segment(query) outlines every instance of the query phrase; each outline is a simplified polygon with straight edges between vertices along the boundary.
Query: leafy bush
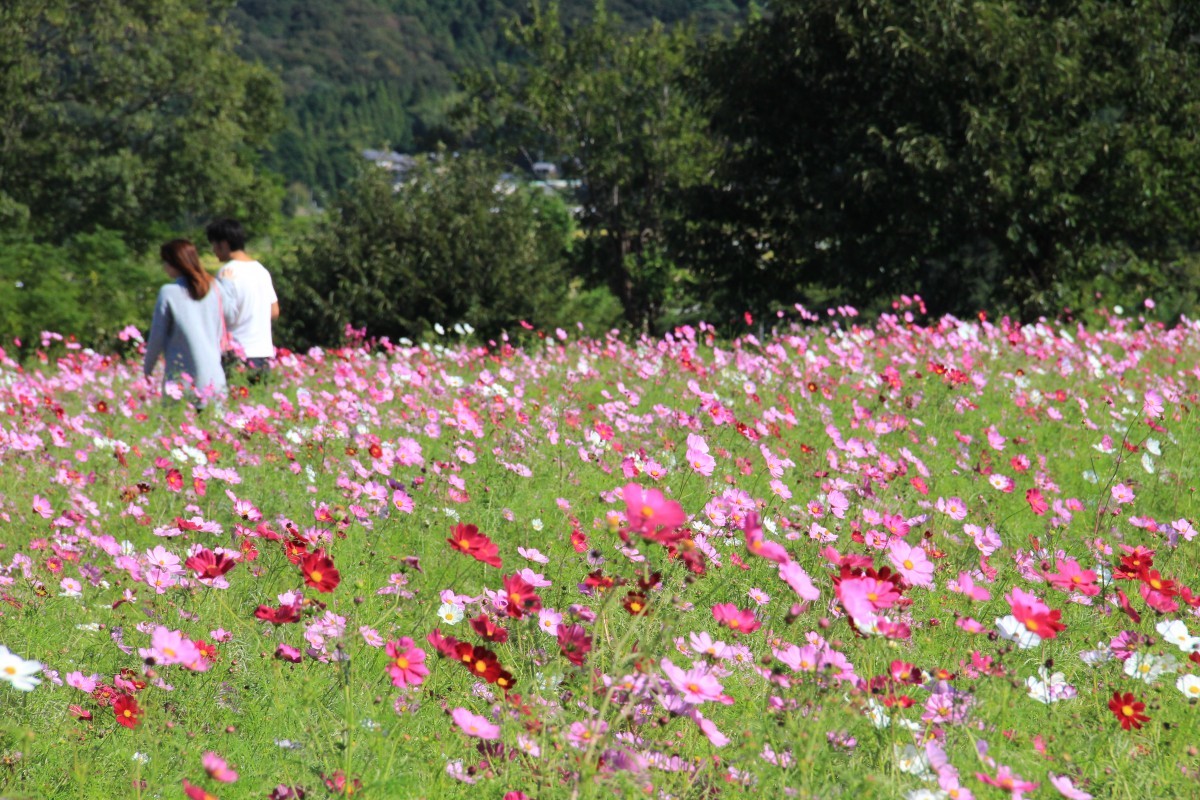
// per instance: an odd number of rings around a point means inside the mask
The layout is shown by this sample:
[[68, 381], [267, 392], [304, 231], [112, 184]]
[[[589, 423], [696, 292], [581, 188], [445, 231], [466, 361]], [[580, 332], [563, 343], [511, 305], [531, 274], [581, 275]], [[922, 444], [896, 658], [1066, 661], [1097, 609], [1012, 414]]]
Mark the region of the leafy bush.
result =
[[68, 336], [73, 335], [83, 344], [109, 350], [116, 344], [116, 334], [130, 323], [144, 329], [148, 326], [157, 290], [166, 278], [146, 262], [137, 258], [116, 232], [104, 231], [79, 235], [60, 246], [36, 243], [23, 237], [0, 242], [0, 331], [20, 341], [20, 350], [26, 352], [39, 343], [41, 331], [52, 331]]
[[498, 171], [477, 155], [429, 158], [418, 165], [404, 184], [395, 188], [385, 174], [373, 170], [361, 175], [318, 223], [307, 241], [281, 265], [277, 281], [285, 313], [280, 328], [280, 340], [297, 347], [341, 342], [347, 325], [366, 328], [371, 336], [420, 337], [437, 324], [470, 323], [482, 336], [492, 336], [525, 320], [541, 325], [561, 324], [568, 284], [564, 266], [571, 233], [571, 220], [561, 202], [530, 187], [498, 185]]

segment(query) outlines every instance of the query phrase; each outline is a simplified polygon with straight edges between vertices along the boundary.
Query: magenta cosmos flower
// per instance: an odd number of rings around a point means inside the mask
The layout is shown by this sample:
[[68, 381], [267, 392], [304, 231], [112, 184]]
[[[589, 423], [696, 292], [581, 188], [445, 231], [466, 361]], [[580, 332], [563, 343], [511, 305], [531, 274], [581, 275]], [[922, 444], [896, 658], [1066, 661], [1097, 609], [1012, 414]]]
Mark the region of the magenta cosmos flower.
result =
[[414, 641], [409, 637], [404, 637], [396, 641], [389, 641], [386, 646], [386, 651], [390, 659], [388, 670], [394, 686], [401, 687], [419, 685], [429, 673], [428, 668], [424, 665], [426, 654], [424, 650], [414, 646]]

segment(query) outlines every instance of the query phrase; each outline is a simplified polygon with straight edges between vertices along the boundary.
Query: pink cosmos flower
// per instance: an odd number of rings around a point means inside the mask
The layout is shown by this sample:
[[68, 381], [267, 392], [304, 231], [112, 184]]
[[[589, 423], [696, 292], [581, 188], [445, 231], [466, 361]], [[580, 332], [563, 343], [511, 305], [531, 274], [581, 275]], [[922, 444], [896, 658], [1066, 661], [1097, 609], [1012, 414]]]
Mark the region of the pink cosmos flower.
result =
[[807, 572], [797, 563], [792, 561], [779, 565], [779, 577], [792, 588], [801, 599], [807, 601], [816, 601], [820, 596], [820, 591], [816, 588]]
[[1064, 775], [1058, 777], [1052, 772], [1048, 774], [1051, 783], [1058, 792], [1061, 795], [1068, 800], [1092, 800], [1093, 796], [1089, 793], [1076, 788], [1068, 777]]
[[211, 778], [220, 782], [227, 783], [231, 783], [237, 781], [238, 777], [238, 773], [228, 767], [227, 762], [216, 753], [208, 750], [202, 757], [202, 765]]
[[89, 694], [96, 688], [97, 682], [100, 677], [97, 673], [89, 676], [84, 676], [79, 670], [66, 674], [65, 680], [67, 685]]
[[1112, 487], [1111, 491], [1111, 495], [1113, 499], [1118, 505], [1122, 505], [1132, 503], [1135, 498], [1133, 490], [1125, 484], [1121, 483]]
[[933, 588], [933, 580], [934, 566], [928, 559], [923, 549], [919, 547], [910, 545], [903, 541], [898, 540], [889, 544], [889, 559], [909, 584], [929, 588]]
[[686, 515], [678, 502], [665, 499], [660, 491], [653, 489], [643, 489], [636, 484], [630, 482], [622, 489], [622, 495], [627, 507], [626, 512], [629, 528], [634, 531], [645, 534], [654, 534], [658, 528], [673, 530], [686, 522]]
[[488, 741], [497, 740], [500, 735], [500, 727], [492, 723], [484, 717], [477, 715], [462, 707], [457, 707], [451, 711], [452, 720], [466, 735]]
[[986, 589], [976, 584], [971, 573], [966, 571], [961, 571], [956, 581], [955, 579], [948, 582], [947, 587], [950, 591], [959, 593], [967, 596], [973, 600], [981, 602], [988, 601], [991, 597], [990, 592]]
[[567, 741], [575, 748], [583, 750], [588, 749], [596, 739], [604, 735], [608, 729], [608, 724], [602, 720], [590, 720], [588, 721], [578, 721], [571, 724], [568, 730]]
[[978, 771], [975, 776], [984, 783], [1012, 792], [1014, 800], [1023, 796], [1023, 792], [1030, 792], [1036, 790], [1041, 784], [1027, 781], [1015, 773], [1007, 765], [1000, 765], [994, 777]]
[[394, 686], [402, 688], [408, 686], [419, 685], [429, 673], [429, 669], [425, 665], [426, 654], [424, 650], [414, 646], [414, 641], [409, 637], [402, 637], [400, 640], [387, 642], [386, 651], [390, 659], [387, 669]]
[[156, 665], [163, 666], [174, 664], [191, 665], [201, 660], [201, 655], [192, 642], [183, 635], [181, 631], [172, 631], [163, 626], [156, 626], [152, 634], [151, 645], [149, 649], [143, 648], [139, 649], [139, 655], [145, 659], [153, 659]]
[[54, 515], [52, 504], [47, 499], [35, 494], [32, 500], [32, 510], [45, 519], [51, 519]]
[[1162, 395], [1158, 392], [1154, 390], [1149, 390], [1143, 394], [1143, 414], [1148, 417], [1154, 419], [1162, 417], [1164, 410], [1164, 401]]
[[1087, 596], [1097, 596], [1101, 591], [1100, 586], [1095, 583], [1097, 576], [1097, 572], [1082, 569], [1078, 562], [1073, 559], [1066, 558], [1058, 560], [1058, 573], [1048, 573], [1044, 576], [1055, 588], [1065, 591], [1077, 591]]
[[720, 701], [723, 697], [723, 687], [707, 668], [702, 665], [695, 667], [691, 670], [685, 671], [675, 665], [668, 659], [664, 658], [660, 663], [661, 668], [673, 687], [679, 692], [685, 702], [697, 705], [708, 701]]
[[1029, 489], [1026, 493], [1026, 499], [1033, 513], [1039, 516], [1044, 515], [1048, 509], [1048, 504], [1039, 490], [1035, 489]]
[[847, 613], [858, 623], [869, 625], [879, 610], [891, 607], [900, 597], [892, 583], [888, 581], [880, 581], [874, 578], [864, 577], [842, 579], [837, 587], [837, 593]]
[[725, 625], [735, 632], [747, 634], [761, 628], [761, 622], [756, 618], [751, 610], [740, 610], [731, 603], [717, 604], [712, 607], [712, 612], [715, 620], [719, 623]]
[[791, 559], [784, 547], [777, 543], [764, 540], [759, 517], [756, 512], [750, 512], [746, 517], [742, 526], [747, 550], [751, 553], [762, 557], [779, 564], [788, 563]]

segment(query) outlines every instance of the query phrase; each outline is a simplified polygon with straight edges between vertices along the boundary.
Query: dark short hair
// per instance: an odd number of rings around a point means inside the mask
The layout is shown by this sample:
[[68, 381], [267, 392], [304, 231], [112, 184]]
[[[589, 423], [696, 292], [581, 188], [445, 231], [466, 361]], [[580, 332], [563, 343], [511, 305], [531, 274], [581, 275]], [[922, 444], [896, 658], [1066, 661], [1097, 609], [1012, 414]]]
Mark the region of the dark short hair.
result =
[[245, 231], [239, 222], [231, 218], [222, 218], [212, 221], [206, 228], [206, 235], [209, 243], [221, 241], [226, 242], [232, 251], [244, 250], [246, 238]]

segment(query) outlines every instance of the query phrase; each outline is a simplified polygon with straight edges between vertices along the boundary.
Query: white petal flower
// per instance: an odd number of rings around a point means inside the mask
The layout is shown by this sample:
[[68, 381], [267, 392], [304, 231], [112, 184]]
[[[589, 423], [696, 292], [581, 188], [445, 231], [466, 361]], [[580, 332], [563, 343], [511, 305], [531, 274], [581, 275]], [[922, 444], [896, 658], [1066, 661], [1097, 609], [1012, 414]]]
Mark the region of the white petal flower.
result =
[[0, 680], [9, 682], [13, 688], [22, 691], [31, 691], [41, 682], [41, 678], [33, 677], [41, 671], [42, 665], [36, 661], [24, 659], [14, 654], [5, 647], [0, 645]]

